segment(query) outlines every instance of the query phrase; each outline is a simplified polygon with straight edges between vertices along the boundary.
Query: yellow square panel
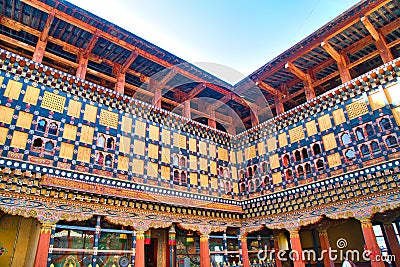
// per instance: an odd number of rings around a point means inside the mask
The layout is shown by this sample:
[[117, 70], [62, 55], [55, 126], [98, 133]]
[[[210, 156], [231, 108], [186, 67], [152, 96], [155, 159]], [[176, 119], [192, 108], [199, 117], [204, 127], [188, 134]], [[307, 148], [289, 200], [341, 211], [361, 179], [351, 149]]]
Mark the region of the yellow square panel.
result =
[[347, 105], [346, 104], [346, 109], [350, 120], [351, 120], [358, 117], [368, 113], [368, 109], [367, 105], [364, 100], [359, 100]]
[[18, 117], [16, 124], [16, 126], [27, 129], [30, 129], [32, 123], [33, 115], [33, 114], [28, 113], [20, 111]]
[[321, 131], [322, 131], [332, 128], [332, 125], [331, 120], [329, 114], [326, 114], [318, 118], [318, 122], [320, 130]]
[[256, 152], [255, 145], [253, 145], [251, 146], [246, 148], [245, 151], [246, 160], [248, 160], [256, 157]]
[[3, 127], [0, 127], [0, 145], [4, 145], [7, 139], [8, 131], [8, 129]]
[[272, 156], [271, 154], [269, 158], [271, 169], [274, 169], [280, 167], [279, 159], [278, 154], [273, 154]]
[[333, 149], [337, 147], [336, 139], [335, 138], [334, 133], [332, 133], [322, 136], [322, 138], [325, 150], [327, 151]]
[[243, 162], [243, 152], [240, 150], [236, 152], [237, 162], [239, 163]]
[[235, 181], [238, 177], [237, 172], [237, 168], [233, 166], [232, 165], [231, 170], [232, 177]]
[[170, 179], [170, 167], [168, 166], [161, 166], [161, 178], [168, 180]]
[[77, 160], [83, 162], [90, 163], [91, 155], [91, 149], [87, 147], [85, 147], [79, 146], [78, 149]]
[[236, 158], [236, 154], [232, 149], [230, 152], [230, 159], [231, 163], [236, 164], [237, 163]]
[[100, 116], [99, 124], [101, 124], [101, 125], [116, 129], [118, 128], [118, 113], [113, 112], [103, 109], [101, 109]]
[[23, 100], [23, 102], [28, 103], [26, 104], [36, 105], [37, 103], [40, 92], [40, 90], [41, 89], [30, 86], [27, 86], [27, 87]]
[[43, 108], [54, 111], [59, 113], [63, 113], [66, 100], [66, 98], [62, 96], [52, 93], [45, 91], [44, 94], [41, 105], [41, 108]]
[[200, 154], [205, 155], [207, 155], [207, 144], [205, 142], [201, 141], [199, 141], [199, 150]]
[[189, 150], [192, 152], [197, 152], [196, 141], [197, 140], [193, 138], [189, 138]]
[[170, 163], [170, 149], [165, 147], [162, 147], [162, 162], [168, 164]]
[[210, 144], [209, 147], [209, 156], [215, 158], [216, 156], [216, 146], [214, 144]]
[[218, 174], [217, 173], [217, 166], [216, 162], [211, 160], [210, 163], [210, 173], [214, 175]]
[[143, 141], [136, 139], [134, 141], [134, 154], [140, 155], [144, 156], [145, 149], [145, 145], [144, 141]]
[[165, 129], [165, 127], [162, 131], [162, 142], [165, 144], [170, 144], [170, 138], [171, 140], [170, 131], [168, 130]]
[[94, 127], [91, 127], [86, 125], [82, 125], [80, 140], [80, 142], [81, 142], [92, 145], [91, 144], [93, 143], [94, 130]]
[[293, 128], [289, 130], [289, 135], [291, 143], [294, 143], [301, 140], [305, 138], [304, 130], [302, 126], [298, 126], [298, 127]]
[[196, 170], [198, 169], [197, 164], [197, 157], [194, 155], [189, 155], [189, 165], [191, 169]]
[[132, 133], [132, 118], [126, 116], [122, 116], [121, 129], [123, 132], [128, 133]]
[[22, 83], [14, 80], [9, 80], [6, 88], [4, 93], [4, 97], [8, 97], [8, 98], [16, 100], [19, 98], [22, 87]]
[[143, 175], [144, 169], [144, 161], [139, 159], [133, 159], [132, 164], [132, 172], [134, 173]]
[[84, 115], [83, 119], [94, 123], [95, 121], [96, 123], [97, 113], [97, 107], [95, 106], [89, 105], [91, 104], [86, 104], [85, 107]]
[[398, 108], [392, 109], [392, 112], [394, 116], [395, 120], [398, 126], [399, 125], [400, 127], [400, 107], [396, 107]]
[[285, 132], [282, 133], [278, 135], [279, 145], [280, 147], [284, 147], [288, 145], [288, 143], [287, 136]]
[[198, 185], [198, 174], [194, 172], [193, 172], [191, 173], [190, 174], [190, 184], [194, 185]]
[[387, 102], [386, 97], [384, 91], [380, 90], [373, 93], [368, 96], [369, 102], [372, 109], [372, 110], [376, 110], [383, 107], [387, 105]]
[[4, 78], [5, 77], [0, 77], [0, 87], [2, 85]]
[[314, 120], [312, 120], [306, 123], [307, 136], [308, 134], [308, 136], [312, 136], [316, 134], [317, 134], [318, 131], [317, 130], [316, 125]]
[[228, 150], [224, 148], [220, 147], [218, 147], [218, 158], [219, 160], [228, 161]]
[[127, 171], [129, 170], [129, 157], [127, 157], [119, 155], [118, 158], [118, 164], [117, 166], [118, 170]]
[[200, 170], [204, 170], [207, 171], [208, 169], [208, 163], [206, 158], [200, 158], [199, 160], [200, 166]]
[[72, 125], [68, 124], [66, 124], [64, 125], [63, 138], [75, 141], [76, 139], [77, 130], [77, 126]]
[[14, 131], [13, 134], [10, 146], [13, 147], [21, 149], [25, 149], [28, 137], [28, 133], [18, 131]]
[[177, 147], [184, 149], [186, 149], [186, 136], [183, 135], [178, 133], [174, 133], [174, 146]]
[[276, 172], [278, 173], [273, 173], [272, 176], [272, 183], [274, 184], [278, 184], [282, 182], [282, 176], [280, 172]]
[[277, 149], [276, 137], [274, 136], [273, 136], [269, 138], [268, 137], [267, 142], [268, 152], [271, 152]]
[[400, 88], [400, 83], [396, 83], [384, 89], [384, 91], [386, 95], [387, 99], [390, 104], [398, 104], [400, 101], [400, 96], [399, 92]]
[[211, 177], [210, 182], [212, 188], [214, 189], [218, 189], [218, 179], [214, 177]]
[[158, 159], [158, 145], [154, 144], [148, 144], [148, 155], [149, 157], [154, 159]]
[[130, 153], [131, 138], [126, 136], [122, 136], [120, 137], [119, 150], [120, 152], [128, 154], [129, 153]]
[[81, 110], [82, 104], [81, 102], [70, 99], [72, 100], [69, 101], [67, 115], [78, 118], [80, 117]]
[[327, 160], [330, 168], [337, 166], [340, 166], [342, 164], [340, 155], [338, 154], [340, 153], [337, 153], [327, 156]]
[[146, 123], [139, 120], [136, 120], [135, 125], [135, 134], [142, 137], [145, 137], [146, 125]]
[[158, 165], [157, 163], [149, 162], [148, 161], [147, 171], [147, 175], [151, 176], [152, 177], [158, 177]]
[[238, 185], [239, 184], [235, 183], [233, 185], [233, 193], [239, 193]]
[[208, 185], [208, 176], [205, 174], [200, 174], [200, 186], [207, 187]]
[[68, 159], [72, 160], [73, 156], [74, 148], [74, 146], [75, 145], [62, 142], [60, 146], [60, 155], [58, 155], [62, 158]]
[[3, 123], [11, 124], [12, 118], [13, 118], [14, 110], [14, 109], [8, 107], [2, 106], [0, 106], [0, 122], [5, 122]]
[[265, 144], [264, 141], [260, 141], [257, 145], [258, 155], [260, 156], [266, 154], [265, 148]]
[[149, 138], [152, 140], [159, 141], [159, 127], [154, 125], [149, 125]]
[[333, 111], [332, 113], [335, 125], [338, 125], [344, 123], [346, 120], [343, 109], [341, 108], [338, 109]]

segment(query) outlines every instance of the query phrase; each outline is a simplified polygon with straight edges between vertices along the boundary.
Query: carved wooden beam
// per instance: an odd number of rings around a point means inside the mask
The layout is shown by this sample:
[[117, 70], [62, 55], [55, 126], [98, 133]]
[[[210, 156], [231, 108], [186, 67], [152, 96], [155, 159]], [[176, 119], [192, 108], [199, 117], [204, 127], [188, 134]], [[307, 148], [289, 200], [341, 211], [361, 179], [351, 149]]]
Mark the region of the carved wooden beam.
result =
[[185, 100], [189, 100], [194, 98], [195, 97], [204, 90], [207, 86], [205, 83], [201, 83], [199, 84], [191, 90], [190, 91], [187, 95], [186, 94]]
[[328, 41], [325, 41], [321, 43], [321, 47], [336, 61], [338, 66], [339, 72], [342, 82], [343, 83], [345, 83], [351, 80], [351, 76], [348, 68], [346, 62], [345, 56], [337, 51], [330, 45]]
[[361, 17], [361, 21], [375, 41], [375, 44], [384, 63], [388, 63], [394, 59], [392, 54], [385, 40], [385, 38], [380, 30], [377, 30], [366, 16]]
[[37, 42], [35, 50], [32, 59], [34, 61], [40, 63], [42, 62], [45, 50], [47, 44], [48, 34], [55, 15], [55, 9], [53, 8], [48, 15], [45, 25], [43, 29]]
[[135, 61], [139, 54], [138, 53], [135, 49], [134, 52], [133, 50], [127, 59], [124, 63], [121, 68], [121, 72], [123, 73], [127, 73], [125, 72], [130, 68], [131, 64]]
[[290, 62], [289, 62], [285, 64], [285, 68], [287, 69], [293, 74], [303, 81], [304, 88], [307, 100], [311, 100], [311, 99], [315, 98], [315, 93], [314, 89], [312, 85], [312, 80], [310, 75], [305, 73], [298, 68], [293, 64]]

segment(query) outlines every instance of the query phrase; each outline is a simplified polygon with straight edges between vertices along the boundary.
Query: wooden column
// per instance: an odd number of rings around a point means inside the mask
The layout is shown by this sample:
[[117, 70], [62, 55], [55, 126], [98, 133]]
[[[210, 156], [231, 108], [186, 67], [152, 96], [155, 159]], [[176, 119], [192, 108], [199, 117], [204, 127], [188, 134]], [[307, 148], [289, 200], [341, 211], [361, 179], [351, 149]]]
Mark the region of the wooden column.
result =
[[183, 104], [184, 105], [183, 109], [183, 113], [182, 111], [184, 117], [191, 119], [191, 109], [190, 100], [186, 100]]
[[361, 18], [361, 21], [364, 25], [375, 41], [375, 44], [384, 63], [388, 63], [394, 59], [389, 47], [387, 45], [385, 38], [380, 30], [377, 30], [366, 16], [365, 16]]
[[176, 265], [176, 234], [175, 227], [176, 226], [172, 225], [169, 231], [169, 243], [168, 241], [169, 249], [169, 266], [171, 267], [175, 267]]
[[400, 267], [400, 247], [399, 242], [396, 235], [392, 222], [385, 222], [384, 225], [384, 230], [389, 244], [388, 244], [390, 248], [391, 254], [395, 256], [396, 262], [396, 266]]
[[257, 112], [258, 112], [258, 106], [256, 105], [249, 105], [250, 109], [250, 116], [252, 127], [254, 127], [258, 125], [259, 124], [259, 120]]
[[275, 95], [274, 98], [274, 104], [276, 112], [276, 115], [283, 114], [281, 113], [285, 112], [283, 102], [282, 95]]
[[371, 251], [370, 259], [371, 259], [370, 263], [372, 267], [384, 267], [385, 265], [383, 261], [378, 261], [374, 260], [377, 258], [381, 259], [381, 254], [380, 249], [377, 242], [376, 237], [374, 233], [372, 223], [370, 219], [362, 219], [361, 222], [361, 226], [365, 242], [367, 249]]
[[316, 97], [314, 89], [312, 85], [312, 80], [310, 75], [304, 72], [298, 68], [293, 64], [289, 62], [285, 64], [285, 68], [287, 69], [293, 74], [303, 81], [303, 84], [307, 101], [312, 99]]
[[335, 267], [335, 265], [328, 252], [332, 250], [331, 249], [328, 234], [326, 229], [319, 229], [318, 231], [321, 247], [322, 252], [323, 250], [324, 267]]
[[34, 61], [38, 63], [42, 62], [45, 50], [45, 49], [47, 45], [48, 34], [55, 15], [55, 9], [52, 9], [50, 13], [49, 13], [43, 30], [40, 36], [36, 45], [32, 59]]
[[346, 57], [335, 50], [328, 42], [329, 41], [325, 41], [321, 43], [321, 46], [337, 63], [338, 68], [340, 76], [342, 83], [345, 83], [351, 80], [351, 76], [348, 68], [347, 67]]
[[211, 128], [216, 128], [215, 112], [215, 110], [209, 109], [208, 111], [210, 118], [209, 116], [208, 122], [208, 126], [213, 127]]
[[278, 239], [279, 232], [275, 231], [274, 230], [273, 235], [274, 249], [275, 263], [276, 267], [282, 267], [282, 263], [279, 257], [280, 257], [279, 251], [280, 251]]
[[121, 94], [124, 94], [125, 82], [125, 75], [126, 77], [125, 73], [119, 72], [118, 72], [116, 76], [117, 80], [117, 81], [115, 85], [115, 91]]
[[50, 243], [52, 229], [52, 225], [48, 224], [42, 224], [39, 237], [37, 248], [34, 265], [36, 267], [46, 267], [48, 262], [48, 255]]
[[249, 257], [248, 253], [247, 238], [247, 234], [245, 234], [240, 237], [241, 244], [242, 260], [243, 267], [250, 267]]
[[145, 265], [144, 241], [144, 231], [139, 230], [139, 231], [136, 232], [136, 242], [135, 261], [135, 267], [144, 267]]
[[201, 234], [200, 239], [200, 267], [210, 267], [210, 258], [209, 241], [209, 235], [207, 234]]
[[85, 57], [83, 53], [79, 53], [78, 56], [78, 67], [76, 73], [76, 77], [81, 79], [85, 79], [87, 69], [88, 59], [89, 61], [88, 57]]
[[302, 258], [302, 253], [303, 255], [302, 249], [299, 232], [298, 230], [290, 230], [290, 241], [293, 258], [294, 267], [305, 267], [305, 264]]

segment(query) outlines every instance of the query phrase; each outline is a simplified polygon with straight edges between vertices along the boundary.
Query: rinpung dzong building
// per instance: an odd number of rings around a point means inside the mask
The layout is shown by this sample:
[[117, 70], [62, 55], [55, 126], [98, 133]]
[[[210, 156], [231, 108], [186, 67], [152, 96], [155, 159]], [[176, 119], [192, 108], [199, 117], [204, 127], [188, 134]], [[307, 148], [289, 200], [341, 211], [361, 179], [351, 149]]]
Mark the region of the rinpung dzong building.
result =
[[[0, 0], [0, 55], [0, 169], [0, 266], [147, 266], [295, 266], [339, 266], [342, 261], [338, 251], [336, 260], [329, 257], [325, 250], [371, 250], [373, 259], [390, 254], [391, 266], [400, 266], [399, 227], [399, 190], [400, 60], [400, 1], [367, 0], [361, 2], [274, 59], [234, 86], [228, 84], [133, 34], [126, 31], [67, 2], [59, 0]], [[276, 256], [280, 250], [291, 254], [314, 251], [316, 257], [285, 260]], [[383, 261], [369, 261], [360, 257], [356, 266], [386, 266]], [[219, 100], [208, 106], [194, 101], [201, 98]]]

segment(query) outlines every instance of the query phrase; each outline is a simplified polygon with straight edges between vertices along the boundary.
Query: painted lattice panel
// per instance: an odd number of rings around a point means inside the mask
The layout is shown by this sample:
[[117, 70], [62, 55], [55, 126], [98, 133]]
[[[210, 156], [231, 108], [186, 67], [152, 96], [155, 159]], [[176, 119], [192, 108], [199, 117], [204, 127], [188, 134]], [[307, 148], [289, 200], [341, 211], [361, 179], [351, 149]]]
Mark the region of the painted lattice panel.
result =
[[332, 113], [335, 125], [338, 125], [344, 123], [346, 120], [343, 109], [341, 108], [338, 109], [333, 111]]
[[132, 166], [132, 172], [137, 174], [141, 174], [142, 176], [144, 169], [144, 161], [139, 159], [133, 159]]
[[193, 138], [189, 138], [189, 150], [192, 152], [197, 152], [196, 141], [197, 140]]
[[269, 157], [271, 169], [274, 169], [280, 167], [279, 159], [277, 154], [272, 154], [274, 155], [270, 155], [270, 157]]
[[219, 159], [224, 161], [228, 161], [228, 153], [227, 149], [220, 147], [218, 147], [218, 157]]
[[67, 115], [78, 118], [80, 117], [82, 103], [71, 99], [69, 102], [68, 107]]
[[288, 145], [287, 136], [285, 131], [284, 133], [282, 133], [278, 135], [279, 145], [280, 147], [284, 147]]
[[317, 134], [317, 129], [316, 124], [314, 120], [307, 122], [306, 125], [307, 134], [308, 136], [312, 136], [316, 134]]
[[41, 89], [30, 86], [27, 86], [27, 87], [23, 100], [23, 102], [34, 105], [38, 104], [37, 103], [40, 92], [40, 90]]
[[334, 133], [332, 133], [322, 136], [322, 138], [325, 150], [326, 151], [333, 149], [337, 147], [336, 139], [335, 138]]
[[170, 140], [171, 136], [170, 135], [170, 131], [169, 131], [165, 129], [163, 129], [162, 132], [162, 142], [165, 144], [170, 144]]
[[212, 157], [216, 157], [216, 146], [214, 144], [210, 144], [209, 147], [209, 156]]
[[121, 129], [123, 132], [130, 133], [132, 132], [132, 118], [124, 116], [122, 116], [122, 120]]
[[182, 135], [183, 134], [174, 133], [174, 146], [184, 149], [186, 149], [186, 136]]
[[247, 160], [257, 157], [256, 156], [256, 150], [254, 144], [253, 146], [247, 147], [245, 150], [246, 161]]
[[145, 149], [145, 145], [144, 141], [136, 139], [134, 141], [134, 152], [135, 154], [144, 156]]
[[282, 176], [280, 172], [279, 172], [272, 174], [272, 180], [273, 184], [277, 184], [282, 182]]
[[122, 156], [118, 156], [118, 164], [117, 168], [120, 170], [124, 171], [128, 171], [129, 169], [129, 157]]
[[198, 185], [198, 174], [193, 172], [191, 173], [190, 174], [190, 184], [194, 185]]
[[161, 161], [164, 163], [169, 164], [170, 162], [170, 149], [165, 147], [162, 147], [162, 157]]
[[10, 146], [13, 147], [23, 149], [25, 149], [28, 137], [28, 133], [18, 131], [14, 131]]
[[383, 91], [377, 91], [368, 96], [369, 102], [372, 109], [372, 110], [376, 110], [385, 106], [386, 104], [387, 106], [387, 102], [385, 94]]
[[304, 131], [303, 127], [302, 126], [298, 126], [298, 127], [293, 128], [289, 130], [289, 135], [291, 143], [293, 143], [301, 140], [305, 138]]
[[327, 156], [327, 160], [330, 168], [334, 167], [339, 166], [342, 164], [340, 155], [338, 154], [340, 153], [337, 153]]
[[63, 113], [66, 100], [66, 98], [62, 96], [51, 93], [46, 91], [44, 94], [41, 105], [41, 107], [50, 110], [55, 111], [59, 113]]
[[33, 114], [28, 113], [20, 111], [16, 124], [16, 126], [27, 129], [30, 129], [32, 123], [33, 115]]
[[258, 155], [264, 155], [266, 153], [265, 149], [265, 145], [264, 141], [260, 141], [257, 145]]
[[117, 129], [118, 127], [118, 114], [107, 110], [102, 109], [100, 113], [100, 118], [99, 123], [102, 125], [112, 128]]
[[92, 122], [96, 122], [97, 112], [97, 107], [95, 106], [89, 105], [91, 104], [86, 104], [85, 107], [84, 115], [83, 119]]
[[276, 138], [275, 136], [272, 137], [267, 140], [268, 153], [269, 152], [273, 151], [277, 149]]
[[159, 127], [154, 125], [149, 125], [149, 138], [153, 140], [158, 141], [159, 139]]
[[79, 146], [78, 149], [77, 160], [83, 162], [90, 163], [91, 153], [91, 149], [86, 147]]
[[23, 83], [12, 80], [8, 80], [10, 81], [8, 83], [6, 89], [4, 93], [4, 96], [9, 98], [12, 99], [16, 100], [19, 98], [22, 87], [22, 84]]
[[3, 127], [0, 127], [0, 144], [3, 145], [4, 145], [7, 139], [8, 129]]
[[14, 109], [4, 106], [0, 106], [0, 122], [3, 122], [9, 124], [11, 123], [14, 112]]
[[199, 150], [200, 154], [205, 155], [207, 155], [207, 144], [205, 142], [201, 141], [199, 141]]
[[168, 166], [161, 166], [161, 178], [168, 180], [170, 179], [170, 167]]
[[77, 126], [75, 126], [70, 124], [66, 124], [64, 125], [63, 138], [75, 141], [77, 132]]
[[135, 134], [142, 137], [145, 137], [146, 123], [139, 120], [136, 120], [135, 127]]
[[157, 163], [149, 162], [148, 163], [147, 170], [147, 174], [152, 177], [157, 177], [158, 175], [158, 165]]
[[158, 145], [154, 144], [149, 144], [148, 147], [148, 155], [149, 157], [154, 159], [158, 159]]
[[197, 170], [197, 157], [194, 155], [189, 155], [189, 167], [194, 170]]
[[347, 105], [346, 104], [346, 109], [350, 120], [358, 117], [368, 113], [368, 109], [367, 105], [364, 100], [360, 100]]
[[329, 114], [326, 114], [318, 118], [318, 122], [320, 130], [321, 131], [322, 131], [332, 128], [332, 124]]

